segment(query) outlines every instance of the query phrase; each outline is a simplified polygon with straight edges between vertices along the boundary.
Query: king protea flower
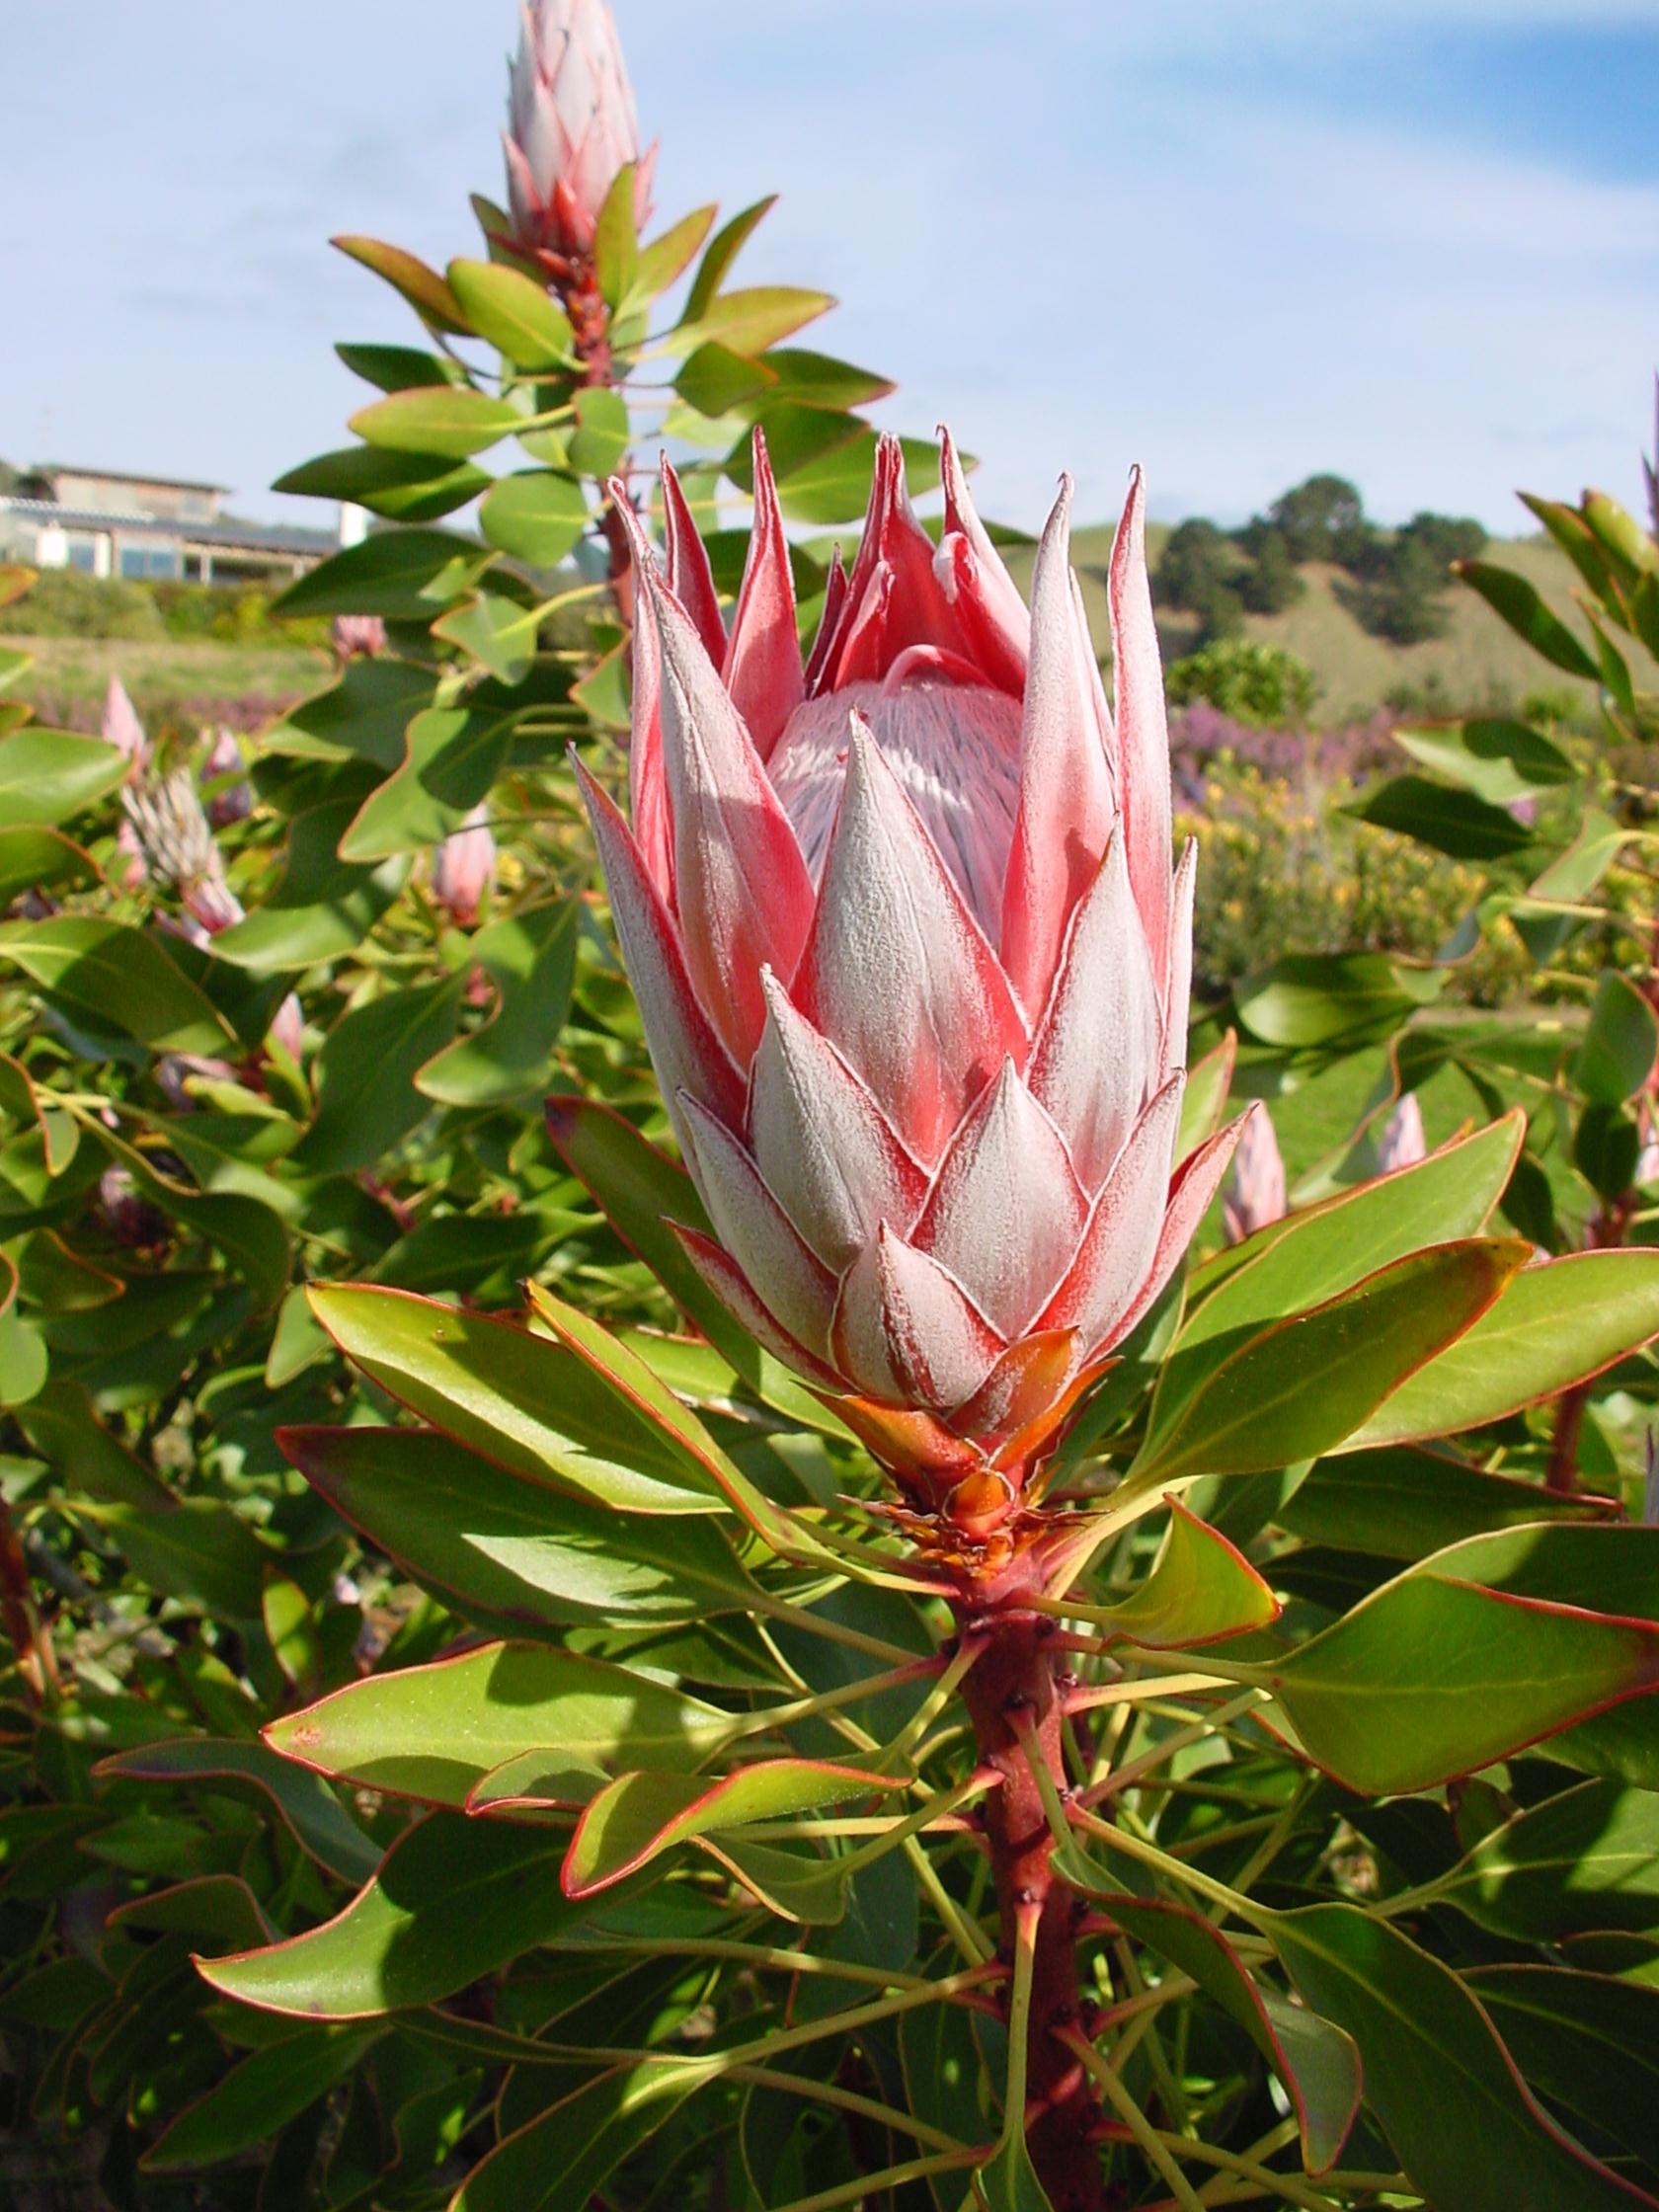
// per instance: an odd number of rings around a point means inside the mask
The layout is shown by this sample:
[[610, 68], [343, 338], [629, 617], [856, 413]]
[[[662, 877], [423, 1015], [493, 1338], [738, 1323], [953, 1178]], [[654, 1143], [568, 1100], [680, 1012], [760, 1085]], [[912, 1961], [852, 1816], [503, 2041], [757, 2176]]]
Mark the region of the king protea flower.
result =
[[1172, 870], [1169, 766], [1159, 660], [1145, 564], [1142, 481], [1135, 475], [1109, 568], [1117, 711], [1108, 710], [1068, 556], [1069, 485], [1064, 485], [1039, 548], [1030, 615], [974, 512], [947, 437], [943, 541], [935, 548], [908, 508], [898, 442], [883, 440], [864, 533], [850, 575], [833, 571], [816, 643], [803, 665], [782, 513], [758, 437], [753, 537], [728, 635], [704, 551], [672, 471], [664, 469], [669, 574], [663, 578], [619, 483], [611, 488], [632, 533], [642, 611], [636, 634], [631, 828], [590, 777], [583, 780], [656, 1072], [716, 1234], [677, 1232], [706, 1281], [755, 1337], [831, 1399], [917, 1504], [972, 1540], [1004, 1522], [1072, 1404], [1169, 1280], [1225, 1168], [1233, 1130], [1175, 1160], [1185, 1063], [1195, 848]]
[[616, 175], [630, 162], [636, 163], [634, 197], [636, 225], [642, 229], [649, 215], [655, 147], [642, 157], [634, 101], [615, 26], [605, 0], [527, 0], [519, 50], [511, 75], [509, 127], [505, 137], [508, 189], [515, 243], [529, 253], [549, 252], [564, 258], [587, 255], [592, 247], [597, 216]]

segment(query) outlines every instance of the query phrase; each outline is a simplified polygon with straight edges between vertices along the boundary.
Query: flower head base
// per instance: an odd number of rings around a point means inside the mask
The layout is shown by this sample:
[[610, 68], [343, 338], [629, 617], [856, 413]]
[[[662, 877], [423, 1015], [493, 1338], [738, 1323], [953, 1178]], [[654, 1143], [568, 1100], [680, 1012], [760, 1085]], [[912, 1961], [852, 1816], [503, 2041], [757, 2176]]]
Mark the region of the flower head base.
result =
[[511, 74], [509, 128], [505, 135], [507, 178], [514, 243], [527, 253], [568, 261], [592, 252], [598, 213], [619, 171], [635, 162], [635, 222], [642, 229], [649, 215], [655, 147], [641, 158], [635, 104], [615, 27], [606, 0], [527, 0], [519, 49]]
[[1068, 486], [1043, 533], [1029, 615], [976, 515], [947, 438], [944, 538], [936, 549], [909, 510], [897, 441], [883, 441], [865, 530], [851, 574], [833, 573], [818, 640], [803, 664], [781, 512], [758, 439], [755, 529], [729, 635], [677, 483], [666, 469], [667, 579], [614, 486], [633, 534], [642, 610], [636, 641], [631, 825], [585, 779], [619, 934], [661, 1083], [714, 1232], [679, 1231], [704, 1278], [755, 1336], [823, 1391], [899, 1479], [910, 1506], [971, 1542], [991, 1539], [1015, 1513], [1072, 1404], [1169, 1280], [1227, 1163], [1234, 1131], [1174, 1161], [1184, 1078], [1194, 853], [1171, 869], [1169, 774], [1160, 673], [1144, 559], [1142, 484], [1134, 479], [1110, 566], [1117, 709], [1108, 709], [1067, 557]]

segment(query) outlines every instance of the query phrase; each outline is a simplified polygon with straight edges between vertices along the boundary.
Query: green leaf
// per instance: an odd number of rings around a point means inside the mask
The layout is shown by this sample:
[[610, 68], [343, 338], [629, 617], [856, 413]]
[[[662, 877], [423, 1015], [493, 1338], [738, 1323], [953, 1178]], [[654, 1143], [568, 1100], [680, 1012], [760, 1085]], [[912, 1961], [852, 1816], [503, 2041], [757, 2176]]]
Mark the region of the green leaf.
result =
[[230, 2160], [271, 2138], [319, 2099], [361, 2060], [379, 2032], [325, 2030], [305, 2031], [252, 2052], [202, 2095], [178, 2115], [138, 2161], [145, 2172], [186, 2172]]
[[401, 1836], [357, 1896], [337, 1917], [281, 1944], [198, 1964], [208, 1984], [241, 2003], [314, 2019], [359, 2018], [439, 2001], [569, 1929], [579, 1914], [559, 1892], [556, 1869], [565, 1840], [536, 1827], [477, 1821], [439, 1812]]
[[732, 1735], [732, 1717], [672, 1689], [596, 1658], [534, 1644], [497, 1643], [429, 1665], [371, 1676], [267, 1726], [266, 1741], [284, 1757], [356, 1785], [460, 1808], [484, 1778], [524, 1754], [537, 1754], [551, 1777], [562, 1777], [570, 1791], [559, 1802], [584, 1803], [611, 1775], [643, 1766], [672, 1770], [695, 1768]]
[[274, 604], [274, 612], [283, 615], [378, 614], [392, 620], [429, 622], [474, 584], [489, 561], [489, 550], [473, 540], [443, 531], [399, 527], [376, 532], [326, 560], [290, 585]]
[[1659, 1795], [1597, 1778], [1524, 1809], [1481, 1839], [1450, 1872], [1429, 1886], [1433, 1902], [1452, 1904], [1483, 1928], [1526, 1941], [1553, 1942], [1573, 1934], [1619, 1930], [1645, 1934], [1659, 1927]]
[[1038, 2175], [1028, 2146], [1024, 2126], [1006, 2128], [988, 2158], [973, 2172], [971, 2196], [963, 2212], [976, 2205], [986, 2212], [1055, 2212]]
[[326, 1871], [344, 1881], [359, 1883], [375, 1870], [380, 1855], [318, 1777], [284, 1761], [258, 1742], [193, 1737], [147, 1744], [103, 1760], [95, 1771], [100, 1778], [204, 1788], [208, 1793], [251, 1794], [263, 1808], [275, 1811], [300, 1848]]
[[770, 195], [741, 211], [718, 231], [707, 248], [688, 293], [680, 329], [695, 325], [718, 293], [726, 276], [746, 242], [775, 202], [776, 195]]
[[1484, 1967], [1462, 1974], [1463, 1985], [1480, 2001], [1526, 2080], [1632, 2154], [1645, 2172], [1659, 2171], [1659, 1991], [1636, 1983], [1560, 1967], [1520, 1964]]
[[590, 1623], [635, 1627], [690, 1624], [711, 1614], [752, 1611], [759, 1594], [713, 1524], [680, 1516], [628, 1514], [536, 1485], [434, 1433], [394, 1429], [290, 1429], [279, 1433], [280, 1446], [309, 1481], [343, 1516], [452, 1605], [485, 1626], [512, 1634], [531, 1628]]
[[1600, 978], [1584, 1040], [1573, 1064], [1572, 1078], [1580, 1090], [1594, 1103], [1615, 1106], [1635, 1095], [1650, 1077], [1659, 1049], [1659, 1022], [1643, 993], [1623, 974], [1608, 968]]
[[339, 1174], [379, 1164], [432, 1109], [414, 1084], [419, 1071], [452, 1039], [465, 988], [464, 976], [442, 982], [391, 990], [343, 1014], [323, 1044], [315, 1067], [320, 1100], [313, 1123], [289, 1156], [293, 1164], [317, 1174]]
[[573, 359], [574, 340], [569, 319], [539, 283], [521, 272], [496, 263], [456, 258], [447, 270], [448, 284], [476, 334], [495, 346], [517, 369], [532, 370], [560, 367]]
[[801, 1757], [760, 1761], [720, 1778], [652, 1772], [625, 1774], [594, 1796], [581, 1816], [560, 1878], [567, 1897], [584, 1898], [614, 1884], [678, 1843], [762, 1821], [826, 1810], [846, 1801], [905, 1786], [904, 1778], [879, 1775], [865, 1768]]
[[499, 442], [523, 425], [525, 417], [514, 403], [467, 387], [426, 386], [385, 396], [350, 417], [348, 427], [370, 445], [399, 452], [462, 460]]
[[722, 2070], [722, 2059], [677, 2055], [640, 2060], [611, 2070], [565, 2096], [506, 2138], [471, 2172], [452, 2201], [448, 2212], [545, 2212], [549, 2206], [573, 2207], [592, 2203], [620, 2163], [669, 2121], [693, 2093]]
[[487, 472], [468, 462], [457, 463], [421, 452], [388, 451], [368, 444], [330, 451], [283, 474], [271, 488], [279, 493], [352, 501], [395, 521], [423, 521], [438, 518], [466, 503], [492, 481]]
[[1599, 809], [1587, 807], [1578, 832], [1569, 845], [1534, 880], [1529, 893], [1537, 899], [1572, 903], [1582, 901], [1600, 882], [1627, 837], [1627, 830]]
[[791, 286], [769, 285], [733, 289], [709, 301], [692, 323], [689, 314], [676, 335], [685, 343], [703, 344], [715, 339], [737, 354], [756, 355], [793, 334], [837, 305], [832, 294]]
[[690, 212], [640, 249], [634, 278], [635, 295], [647, 301], [655, 298], [680, 276], [701, 247], [712, 226], [718, 208], [712, 202]]
[[356, 951], [401, 889], [409, 873], [408, 859], [399, 855], [373, 868], [341, 860], [339, 842], [360, 812], [356, 800], [330, 800], [296, 815], [290, 824], [286, 864], [281, 879], [265, 903], [213, 939], [214, 956], [259, 975], [301, 968]]
[[614, 175], [595, 220], [592, 253], [593, 268], [604, 302], [614, 311], [626, 300], [636, 281], [639, 243], [635, 214], [636, 162], [628, 162]]
[[1400, 971], [1382, 954], [1290, 955], [1234, 988], [1234, 1005], [1240, 1022], [1259, 1042], [1293, 1048], [1349, 1047], [1392, 1032], [1415, 1007], [1438, 993], [1444, 978]]
[[1280, 1956], [1311, 2010], [1349, 2032], [1360, 2049], [1367, 2099], [1413, 2183], [1432, 2203], [1462, 2212], [1516, 2212], [1518, 2177], [1524, 2176], [1528, 2212], [1629, 2212], [1632, 2190], [1562, 2133], [1519, 2081], [1487, 2017], [1454, 1973], [1386, 1924], [1351, 1905], [1323, 1904], [1273, 1917], [1270, 1933]]
[[1609, 1501], [1548, 1491], [1538, 1482], [1484, 1470], [1450, 1453], [1403, 1446], [1357, 1453], [1318, 1462], [1274, 1517], [1278, 1526], [1309, 1542], [1410, 1561], [1475, 1535], [1549, 1519], [1596, 1520], [1610, 1513]]
[[0, 1301], [0, 1406], [8, 1410], [25, 1408], [46, 1383], [50, 1366], [46, 1345], [39, 1331], [10, 1307], [10, 1294], [15, 1285], [15, 1273], [10, 1262], [0, 1258], [0, 1274], [8, 1286], [6, 1298]]
[[844, 411], [868, 405], [891, 395], [897, 388], [893, 381], [813, 350], [769, 348], [761, 364], [774, 375], [778, 394], [826, 409]]
[[65, 1483], [97, 1503], [116, 1503], [149, 1510], [168, 1509], [176, 1502], [168, 1489], [101, 1420], [83, 1383], [56, 1376], [14, 1415], [33, 1447], [48, 1461]]
[[262, 1309], [276, 1304], [287, 1284], [292, 1256], [282, 1222], [265, 1201], [237, 1191], [200, 1191], [161, 1168], [151, 1155], [101, 1127], [96, 1141], [130, 1173], [139, 1191], [223, 1253], [248, 1284]]
[[0, 821], [8, 825], [37, 824], [53, 825], [70, 818], [112, 791], [125, 779], [128, 763], [118, 750], [102, 740], [28, 724], [0, 738]]
[[1533, 841], [1533, 830], [1500, 806], [1495, 806], [1471, 792], [1419, 776], [1403, 775], [1387, 782], [1359, 803], [1342, 810], [1360, 821], [1409, 837], [1455, 859], [1474, 861], [1498, 859], [1520, 850]]
[[[1371, 1796], [1422, 1788], [1477, 1770], [1659, 1680], [1659, 1628], [1643, 1620], [1573, 1610], [1515, 1590], [1482, 1586], [1473, 1544], [1439, 1553], [1382, 1587], [1333, 1625], [1249, 1677], [1273, 1691], [1312, 1759], [1349, 1786]], [[1610, 1532], [1567, 1528], [1520, 1532], [1532, 1543]]]
[[1392, 734], [1406, 751], [1490, 804], [1501, 807], [1576, 780], [1579, 772], [1571, 757], [1544, 735], [1522, 723], [1495, 718], [1474, 718], [1456, 722], [1398, 726]]
[[132, 1570], [150, 1589], [241, 1621], [258, 1621], [263, 1575], [273, 1556], [230, 1505], [217, 1498], [195, 1497], [171, 1501], [164, 1509], [124, 1504], [76, 1502], [75, 1513], [93, 1522], [123, 1554]]
[[0, 908], [31, 889], [83, 889], [101, 884], [101, 873], [92, 857], [68, 837], [49, 828], [9, 824], [0, 828]]
[[1082, 1609], [1077, 1615], [1108, 1633], [1153, 1649], [1197, 1646], [1267, 1626], [1278, 1618], [1280, 1608], [1269, 1587], [1232, 1544], [1174, 1500], [1166, 1539], [1150, 1574], [1128, 1598], [1113, 1606]]
[[318, 1285], [312, 1291], [313, 1311], [345, 1355], [387, 1393], [443, 1432], [539, 1485], [553, 1484], [614, 1508], [678, 1516], [720, 1512], [724, 1502], [703, 1454], [686, 1441], [699, 1433], [692, 1416], [680, 1409], [676, 1427], [617, 1387], [592, 1363], [541, 1334], [395, 1290]]
[[534, 663], [538, 618], [534, 609], [526, 609], [504, 593], [481, 589], [470, 593], [432, 625], [433, 638], [458, 645], [467, 656], [506, 686], [518, 686], [528, 674]]
[[1342, 1446], [1347, 1451], [1454, 1433], [1495, 1421], [1592, 1377], [1659, 1333], [1659, 1251], [1633, 1249], [1580, 1253], [1524, 1269], [1509, 1280], [1488, 1311], [1467, 1331], [1396, 1388]]
[[600, 385], [580, 390], [573, 401], [578, 426], [568, 441], [568, 461], [572, 472], [600, 481], [608, 477], [626, 452], [632, 431], [626, 404], [621, 395]]
[[1470, 561], [1454, 563], [1457, 574], [1485, 599], [1505, 623], [1546, 660], [1571, 674], [1597, 682], [1598, 667], [1570, 630], [1549, 609], [1534, 586], [1519, 575], [1488, 563]]
[[398, 247], [359, 235], [341, 235], [331, 241], [339, 250], [372, 270], [400, 292], [430, 326], [437, 330], [467, 336], [469, 327], [458, 300], [442, 277], [415, 256]]
[[[396, 768], [405, 757], [405, 734], [412, 718], [434, 700], [434, 670], [388, 657], [357, 657], [348, 662], [328, 688], [299, 703], [262, 735], [262, 750], [329, 761], [362, 758], [387, 771]], [[339, 807], [344, 801], [324, 801], [325, 806]]]
[[334, 351], [351, 371], [384, 391], [391, 392], [417, 386], [436, 384], [460, 385], [466, 382], [465, 370], [458, 361], [421, 349], [362, 343], [338, 343]]
[[500, 550], [537, 567], [553, 567], [578, 543], [591, 518], [583, 487], [554, 470], [538, 469], [514, 473], [497, 480], [480, 508], [479, 526], [486, 539]]
[[497, 986], [497, 1001], [480, 1027], [449, 1046], [420, 1071], [416, 1085], [424, 1094], [447, 1105], [474, 1107], [510, 1103], [541, 1091], [548, 1077], [559, 1037], [569, 1010], [581, 910], [579, 902], [571, 900], [523, 911], [477, 931], [470, 944], [473, 957]]
[[122, 1033], [151, 1049], [210, 1055], [221, 1052], [230, 1040], [230, 1030], [208, 999], [169, 957], [160, 939], [137, 928], [88, 914], [57, 913], [41, 920], [0, 923], [0, 964], [10, 962], [48, 995], [107, 1030]]
[[[1180, 1476], [1267, 1471], [1326, 1453], [1360, 1427], [1401, 1381], [1466, 1332], [1531, 1254], [1521, 1242], [1470, 1239], [1409, 1254], [1307, 1311], [1244, 1336], [1143, 1448], [1127, 1478], [1143, 1491]], [[1317, 1391], [1304, 1386], [1308, 1375], [1320, 1378]]]
[[740, 354], [715, 341], [700, 346], [689, 355], [674, 378], [674, 389], [687, 404], [711, 419], [719, 419], [735, 407], [762, 393], [778, 381], [771, 365]]
[[431, 848], [459, 826], [468, 812], [486, 797], [505, 763], [512, 739], [512, 718], [488, 707], [433, 707], [416, 715], [407, 727], [405, 757], [396, 770], [365, 799], [340, 840], [339, 857], [345, 863], [367, 864], [401, 853]]

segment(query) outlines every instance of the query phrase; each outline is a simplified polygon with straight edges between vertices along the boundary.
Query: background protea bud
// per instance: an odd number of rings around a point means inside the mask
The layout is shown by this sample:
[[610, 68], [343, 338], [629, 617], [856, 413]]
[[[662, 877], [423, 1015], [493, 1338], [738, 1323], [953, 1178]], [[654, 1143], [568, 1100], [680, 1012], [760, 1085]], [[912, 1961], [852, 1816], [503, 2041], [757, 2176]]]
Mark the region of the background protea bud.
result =
[[1376, 1146], [1380, 1172], [1387, 1173], [1421, 1161], [1426, 1156], [1426, 1139], [1420, 1106], [1415, 1091], [1402, 1095], [1386, 1119]]
[[243, 756], [234, 732], [222, 725], [211, 738], [198, 770], [198, 780], [206, 794], [205, 811], [210, 825], [218, 830], [247, 817], [252, 808], [253, 794], [245, 775]]
[[341, 615], [334, 618], [331, 631], [331, 644], [336, 655], [343, 663], [358, 656], [375, 657], [385, 650], [387, 640], [384, 619], [377, 615]]
[[1287, 1210], [1287, 1183], [1285, 1167], [1272, 1122], [1266, 1108], [1259, 1106], [1248, 1118], [1238, 1143], [1223, 1199], [1224, 1229], [1228, 1243], [1236, 1243], [1284, 1217]]
[[150, 757], [149, 741], [128, 695], [118, 678], [111, 677], [101, 717], [100, 733], [105, 741], [123, 754], [129, 762], [129, 772], [138, 773], [147, 765]]
[[615, 26], [605, 0], [527, 0], [519, 49], [511, 73], [509, 128], [505, 134], [508, 191], [515, 243], [531, 254], [547, 252], [566, 259], [591, 252], [598, 212], [620, 169], [637, 162], [634, 191], [636, 224], [642, 229], [649, 215], [655, 147], [641, 157], [635, 105]]
[[187, 769], [179, 768], [158, 779], [146, 779], [122, 789], [122, 810], [133, 833], [146, 876], [175, 890], [195, 925], [208, 937], [244, 917], [244, 910], [225, 881], [223, 863], [195, 781]]
[[1228, 1161], [1233, 1130], [1174, 1161], [1185, 1066], [1194, 850], [1172, 871], [1167, 738], [1136, 474], [1110, 562], [1117, 712], [1109, 712], [1068, 561], [1069, 486], [1064, 487], [1038, 552], [1030, 617], [975, 514], [947, 439], [945, 534], [937, 550], [909, 510], [897, 441], [882, 442], [864, 535], [850, 575], [833, 577], [819, 638], [803, 667], [782, 519], [761, 440], [756, 439], [754, 534], [728, 637], [704, 551], [671, 471], [665, 477], [670, 576], [665, 582], [624, 500], [642, 599], [635, 668], [632, 825], [584, 777], [618, 930], [661, 1083], [717, 1236], [680, 1231], [704, 1277], [752, 1332], [826, 1393], [923, 1508], [979, 1539], [1005, 1520], [1077, 1396], [1168, 1281]]
[[484, 898], [493, 881], [497, 858], [496, 840], [487, 825], [487, 807], [481, 804], [468, 815], [462, 827], [441, 841], [434, 854], [431, 879], [432, 895], [456, 923], [466, 926], [475, 921]]

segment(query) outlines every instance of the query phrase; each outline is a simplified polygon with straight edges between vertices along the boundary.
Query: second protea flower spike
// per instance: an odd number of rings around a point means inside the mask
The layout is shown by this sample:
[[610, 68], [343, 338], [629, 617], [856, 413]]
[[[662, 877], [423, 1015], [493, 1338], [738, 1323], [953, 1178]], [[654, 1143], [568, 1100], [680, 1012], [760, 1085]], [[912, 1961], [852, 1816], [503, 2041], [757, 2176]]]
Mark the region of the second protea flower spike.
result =
[[615, 26], [605, 0], [527, 0], [519, 49], [511, 74], [509, 127], [505, 135], [507, 179], [515, 244], [531, 255], [549, 254], [565, 262], [592, 252], [597, 216], [616, 175], [630, 162], [637, 163], [634, 191], [636, 224], [642, 228], [649, 216], [655, 146], [642, 157], [634, 101]]
[[1134, 476], [1109, 568], [1117, 700], [1109, 711], [1068, 559], [1069, 485], [1064, 486], [1038, 551], [1030, 616], [974, 511], [947, 437], [944, 535], [937, 549], [910, 512], [897, 441], [882, 442], [864, 533], [850, 575], [833, 577], [817, 641], [803, 664], [781, 511], [758, 438], [754, 534], [728, 635], [700, 541], [671, 472], [665, 474], [669, 571], [665, 580], [619, 485], [612, 489], [633, 535], [641, 607], [636, 642], [631, 828], [591, 778], [584, 784], [652, 1058], [715, 1233], [679, 1232], [703, 1277], [757, 1338], [821, 1389], [898, 1478], [909, 1504], [957, 1542], [986, 1542], [1011, 1519], [1075, 1400], [1168, 1281], [1227, 1166], [1232, 1129], [1177, 1162], [1189, 984], [1194, 849], [1172, 869], [1167, 730], [1144, 551], [1142, 481]]

